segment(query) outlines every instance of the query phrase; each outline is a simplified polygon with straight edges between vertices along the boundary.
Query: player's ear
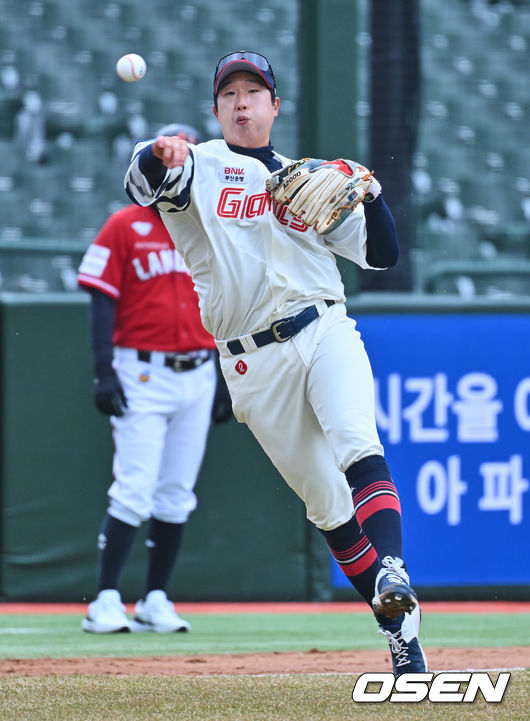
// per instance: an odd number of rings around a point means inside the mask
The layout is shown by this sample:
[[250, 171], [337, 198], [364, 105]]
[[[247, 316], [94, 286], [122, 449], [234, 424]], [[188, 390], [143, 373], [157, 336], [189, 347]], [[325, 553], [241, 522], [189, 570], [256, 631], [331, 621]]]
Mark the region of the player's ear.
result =
[[273, 104], [274, 113], [274, 117], [277, 117], [279, 112], [280, 101], [279, 97], [275, 97]]
[[216, 119], [218, 118], [218, 114], [216, 106], [212, 106], [212, 110], [214, 115]]

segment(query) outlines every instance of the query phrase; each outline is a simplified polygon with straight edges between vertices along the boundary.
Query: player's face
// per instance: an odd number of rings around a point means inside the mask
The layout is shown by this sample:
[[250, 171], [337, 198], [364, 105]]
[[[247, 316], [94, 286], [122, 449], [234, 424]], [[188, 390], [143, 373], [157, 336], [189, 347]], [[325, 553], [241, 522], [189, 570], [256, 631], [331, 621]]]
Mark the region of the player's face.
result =
[[235, 72], [229, 76], [219, 91], [217, 98], [217, 109], [213, 109], [214, 114], [219, 122], [226, 142], [240, 147], [255, 148], [267, 145], [270, 140], [270, 131], [279, 108], [279, 97], [272, 101], [269, 89], [255, 74], [246, 72]]

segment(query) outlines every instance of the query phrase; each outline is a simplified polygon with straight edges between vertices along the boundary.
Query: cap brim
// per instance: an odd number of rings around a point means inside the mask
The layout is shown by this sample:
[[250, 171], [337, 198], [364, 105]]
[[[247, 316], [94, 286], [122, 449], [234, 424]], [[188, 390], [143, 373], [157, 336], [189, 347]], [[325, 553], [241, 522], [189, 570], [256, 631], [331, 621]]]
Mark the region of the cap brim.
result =
[[235, 60], [230, 62], [223, 68], [216, 81], [214, 93], [216, 96], [222, 82], [230, 75], [235, 72], [242, 71], [252, 73], [260, 77], [270, 90], [273, 91], [270, 83], [262, 71], [253, 64], [245, 60]]

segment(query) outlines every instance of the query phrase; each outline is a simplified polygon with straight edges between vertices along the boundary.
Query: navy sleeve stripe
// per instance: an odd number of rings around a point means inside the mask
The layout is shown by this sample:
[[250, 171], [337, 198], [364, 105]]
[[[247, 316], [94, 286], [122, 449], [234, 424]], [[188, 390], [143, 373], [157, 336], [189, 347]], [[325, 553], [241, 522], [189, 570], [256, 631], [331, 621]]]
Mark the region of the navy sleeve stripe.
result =
[[159, 188], [166, 174], [167, 170], [158, 158], [153, 154], [151, 145], [148, 145], [141, 150], [138, 155], [138, 163], [140, 171], [146, 178], [153, 189]]
[[165, 196], [165, 191], [169, 190], [177, 183], [179, 179], [171, 181], [167, 181], [160, 186], [160, 197], [157, 204], [158, 204], [160, 208], [160, 203], [168, 204], [174, 207], [170, 210], [164, 206], [163, 209], [170, 212], [185, 210], [189, 205], [191, 197], [191, 185], [193, 180], [195, 163], [193, 153], [190, 147], [190, 154], [193, 162], [191, 172], [185, 186], [178, 195], [170, 198]]

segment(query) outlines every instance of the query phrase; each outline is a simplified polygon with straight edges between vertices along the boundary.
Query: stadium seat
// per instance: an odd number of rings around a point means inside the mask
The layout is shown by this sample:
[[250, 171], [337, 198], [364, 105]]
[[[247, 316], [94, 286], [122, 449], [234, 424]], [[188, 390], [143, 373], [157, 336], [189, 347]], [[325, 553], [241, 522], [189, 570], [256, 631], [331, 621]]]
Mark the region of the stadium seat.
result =
[[[274, 142], [278, 148], [296, 148], [298, 131], [296, 53], [296, 29], [303, 2], [287, 3], [283, 0], [256, 3], [233, 0], [191, 0], [186, 3], [153, 0], [147, 13], [145, 0], [93, 0], [89, 4], [59, 0], [4, 2], [0, 27], [1, 67], [12, 66], [21, 78], [18, 88], [0, 88], [0, 152], [4, 162], [0, 174], [0, 236], [27, 232], [11, 209], [21, 203], [20, 188], [33, 203], [30, 218], [41, 233], [87, 240], [104, 221], [110, 208], [128, 201], [122, 190], [123, 152], [116, 153], [117, 138], [128, 140], [128, 118], [140, 114], [151, 131], [169, 121], [182, 120], [218, 137], [219, 129], [211, 114], [211, 78], [213, 61], [243, 39], [246, 46], [259, 48], [274, 61], [283, 110], [274, 129]], [[415, 252], [427, 254], [430, 262], [447, 257], [480, 259], [485, 247], [505, 257], [530, 257], [528, 232], [530, 197], [528, 126], [530, 115], [530, 4], [505, 0], [490, 4], [490, 16], [474, 12], [475, 2], [421, 0], [421, 111], [417, 153], [424, 161], [413, 169], [418, 226]], [[13, 151], [13, 121], [26, 89], [39, 90], [46, 109], [47, 166], [26, 174], [19, 172], [20, 158]], [[132, 50], [143, 54], [149, 66], [146, 82], [125, 84], [114, 73], [117, 57]], [[105, 93], [116, 98], [114, 112], [103, 111], [100, 100]], [[368, 25], [368, 3], [359, 3], [359, 17]], [[75, 178], [76, 189], [65, 198], [64, 187]], [[359, 126], [367, 135], [369, 116], [364, 115]]]

